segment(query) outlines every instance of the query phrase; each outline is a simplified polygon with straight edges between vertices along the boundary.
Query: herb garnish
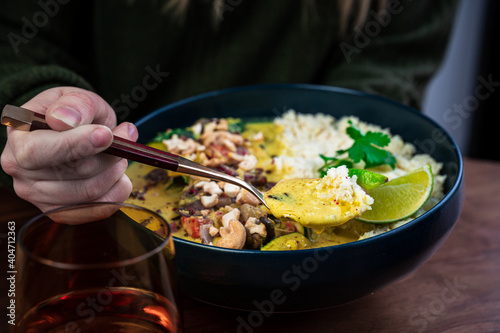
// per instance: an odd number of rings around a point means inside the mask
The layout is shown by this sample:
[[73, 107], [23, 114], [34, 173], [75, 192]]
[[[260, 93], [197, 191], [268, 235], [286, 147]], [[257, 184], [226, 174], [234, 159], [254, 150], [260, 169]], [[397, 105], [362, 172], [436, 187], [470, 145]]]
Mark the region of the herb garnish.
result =
[[[353, 124], [351, 120], [347, 122], [351, 125], [346, 128], [346, 133], [355, 141], [350, 148], [343, 150], [338, 150], [333, 158], [322, 155], [319, 156], [324, 160], [324, 165], [318, 170], [321, 177], [324, 177], [330, 168], [344, 165], [348, 168], [352, 168], [354, 164], [364, 161], [366, 168], [376, 167], [377, 166], [387, 164], [393, 169], [395, 168], [396, 160], [392, 153], [380, 147], [386, 147], [390, 142], [390, 138], [387, 134], [369, 131], [364, 134]], [[348, 158], [341, 158], [339, 157], [348, 152]]]
[[194, 138], [194, 135], [192, 131], [185, 129], [178, 128], [176, 129], [169, 129], [166, 131], [162, 133], [158, 133], [156, 137], [153, 140], [153, 142], [162, 142], [163, 140], [167, 140], [171, 139], [173, 135], [178, 135], [179, 137]]
[[231, 133], [236, 133], [238, 134], [243, 132], [245, 127], [245, 124], [241, 119], [237, 118], [227, 118], [228, 124], [228, 131]]

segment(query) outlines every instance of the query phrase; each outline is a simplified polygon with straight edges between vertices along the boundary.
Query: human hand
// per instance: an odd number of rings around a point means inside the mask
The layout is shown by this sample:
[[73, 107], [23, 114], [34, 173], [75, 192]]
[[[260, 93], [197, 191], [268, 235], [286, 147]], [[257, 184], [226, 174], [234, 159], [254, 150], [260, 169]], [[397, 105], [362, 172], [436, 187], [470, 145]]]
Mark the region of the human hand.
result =
[[110, 146], [114, 135], [136, 142], [138, 135], [137, 130], [132, 123], [123, 123], [116, 127], [116, 116], [111, 106], [95, 93], [74, 87], [61, 87], [46, 90], [27, 102], [22, 107], [45, 115], [47, 123], [54, 130], [41, 130], [28, 132], [7, 128], [8, 140], [1, 156], [1, 164], [4, 171], [13, 177], [14, 189], [18, 196], [30, 202], [43, 211], [70, 204], [95, 201], [122, 202], [128, 197], [132, 189], [131, 180], [124, 174], [128, 161], [106, 154], [98, 154]]

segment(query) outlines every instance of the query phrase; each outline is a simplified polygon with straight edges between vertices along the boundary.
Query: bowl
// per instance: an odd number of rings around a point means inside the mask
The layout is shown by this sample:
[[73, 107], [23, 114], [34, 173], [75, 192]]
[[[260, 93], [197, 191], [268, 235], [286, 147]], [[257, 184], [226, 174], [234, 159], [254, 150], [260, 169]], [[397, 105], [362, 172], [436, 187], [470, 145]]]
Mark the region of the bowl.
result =
[[292, 108], [300, 113], [323, 113], [338, 117], [345, 115], [354, 115], [367, 122], [390, 128], [392, 133], [401, 135], [405, 141], [413, 143], [419, 152], [429, 154], [444, 164], [442, 173], [448, 175], [444, 187], [445, 197], [429, 211], [412, 221], [389, 232], [356, 242], [322, 248], [290, 251], [270, 251], [234, 250], [204, 245], [175, 238], [176, 258], [181, 292], [195, 299], [219, 306], [242, 310], [263, 312], [291, 312], [315, 310], [340, 305], [368, 295], [409, 274], [425, 262], [440, 246], [455, 225], [463, 204], [463, 162], [458, 146], [445, 130], [420, 112], [399, 103], [376, 95], [335, 87], [299, 84], [273, 84], [232, 88], [203, 94], [168, 105], [143, 118], [136, 123], [144, 144], [168, 127], [172, 128], [189, 126], [198, 118], [207, 117], [273, 118]]

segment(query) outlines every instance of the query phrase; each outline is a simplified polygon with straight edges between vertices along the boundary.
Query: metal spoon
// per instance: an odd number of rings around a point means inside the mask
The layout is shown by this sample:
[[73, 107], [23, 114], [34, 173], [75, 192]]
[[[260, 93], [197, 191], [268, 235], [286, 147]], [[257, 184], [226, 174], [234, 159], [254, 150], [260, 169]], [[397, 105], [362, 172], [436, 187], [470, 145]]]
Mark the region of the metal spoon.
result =
[[[124, 158], [134, 161], [169, 170], [184, 174], [192, 175], [226, 182], [236, 185], [248, 191], [256, 197], [265, 207], [269, 208], [264, 199], [264, 194], [250, 184], [240, 179], [218, 171], [209, 168], [178, 155], [173, 154], [115, 136], [110, 147], [104, 151], [105, 153]], [[24, 108], [10, 105], [6, 105], [3, 110], [1, 117], [1, 124], [20, 130], [29, 131], [40, 129], [50, 129], [43, 115]]]

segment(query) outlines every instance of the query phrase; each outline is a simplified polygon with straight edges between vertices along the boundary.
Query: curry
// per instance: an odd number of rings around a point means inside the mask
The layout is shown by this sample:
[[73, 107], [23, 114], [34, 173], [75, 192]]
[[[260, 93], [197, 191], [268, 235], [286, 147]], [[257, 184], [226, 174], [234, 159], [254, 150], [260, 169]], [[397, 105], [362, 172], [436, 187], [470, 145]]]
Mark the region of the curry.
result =
[[[248, 192], [232, 184], [187, 176], [132, 162], [126, 172], [135, 187], [127, 202], [148, 208], [159, 213], [169, 222], [174, 237], [209, 245], [239, 249], [270, 250], [305, 249], [352, 242], [375, 234], [381, 230], [389, 230], [396, 224], [380, 227], [355, 220], [371, 207], [373, 200], [348, 172], [345, 166], [330, 168], [324, 178], [319, 178], [318, 166], [313, 166], [311, 158], [298, 155], [315, 151], [323, 140], [341, 140], [337, 149], [344, 149], [349, 140], [344, 140], [339, 132], [323, 133], [330, 130], [330, 124], [325, 122], [325, 115], [308, 115], [299, 120], [300, 116], [293, 114], [296, 119], [289, 119], [290, 112], [277, 121], [244, 123], [238, 119], [201, 119], [188, 128], [169, 130], [158, 135], [150, 145], [242, 179], [264, 192], [270, 211]], [[304, 121], [315, 129], [304, 132], [310, 141], [291, 145], [290, 141], [296, 138], [299, 129], [289, 130]], [[141, 223], [153, 230], [160, 228], [147, 220]], [[328, 154], [329, 142], [323, 144], [320, 154]], [[293, 124], [287, 127], [286, 122]]]

